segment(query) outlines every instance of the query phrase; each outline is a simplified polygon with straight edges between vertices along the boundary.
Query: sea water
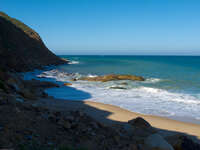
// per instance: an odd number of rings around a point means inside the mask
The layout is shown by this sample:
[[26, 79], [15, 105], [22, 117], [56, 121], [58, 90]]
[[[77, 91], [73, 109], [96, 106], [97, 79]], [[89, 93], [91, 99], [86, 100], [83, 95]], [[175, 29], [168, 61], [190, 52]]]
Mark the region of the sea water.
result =
[[[55, 81], [59, 81], [60, 85], [63, 85], [60, 83], [69, 82], [73, 84], [70, 87], [62, 86], [58, 88], [47, 89], [47, 93], [52, 96], [62, 99], [77, 100], [86, 100], [115, 105], [131, 111], [147, 114], [171, 117], [184, 118], [188, 118], [196, 120], [200, 122], [200, 57], [196, 56], [59, 56], [70, 60], [70, 64], [56, 67], [46, 71], [37, 72], [36, 76], [42, 79], [50, 79]], [[146, 80], [142, 82], [140, 81], [118, 81], [102, 82], [76, 81], [70, 81], [70, 79], [88, 76], [92, 77], [95, 76], [105, 75], [107, 74], [128, 74], [140, 76], [143, 76]]]

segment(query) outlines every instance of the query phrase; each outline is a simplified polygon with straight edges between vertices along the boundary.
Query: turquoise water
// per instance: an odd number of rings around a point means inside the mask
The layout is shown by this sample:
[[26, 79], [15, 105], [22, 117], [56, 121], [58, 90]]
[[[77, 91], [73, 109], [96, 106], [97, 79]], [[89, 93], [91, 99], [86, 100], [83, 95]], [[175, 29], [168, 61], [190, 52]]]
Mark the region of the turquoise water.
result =
[[[70, 60], [70, 64], [56, 67], [51, 70], [38, 73], [37, 76], [41, 79], [51, 79], [55, 81], [59, 81], [60, 83], [71, 82], [72, 86], [68, 87], [64, 86], [57, 88], [48, 89], [47, 93], [57, 98], [75, 100], [87, 100], [115, 105], [132, 111], [147, 114], [179, 118], [190, 118], [187, 120], [195, 120], [200, 124], [200, 57], [188, 56], [59, 56]], [[128, 81], [113, 81], [104, 83], [100, 82], [78, 81], [70, 81], [71, 78], [79, 78], [85, 76], [95, 76], [104, 75], [106, 74], [131, 74], [145, 77], [146, 81], [142, 82]], [[113, 87], [122, 87], [125, 89], [113, 89]], [[125, 82], [128, 84], [121, 84]]]
[[160, 79], [163, 81], [151, 84], [147, 86], [154, 87], [169, 90], [176, 91], [180, 91], [186, 93], [200, 94], [200, 57], [188, 56], [60, 56], [79, 63], [75, 65], [71, 65], [64, 67], [59, 68], [66, 72], [79, 73], [85, 75], [91, 74], [96, 75], [113, 74], [131, 74], [145, 77], [146, 78], [151, 78]]

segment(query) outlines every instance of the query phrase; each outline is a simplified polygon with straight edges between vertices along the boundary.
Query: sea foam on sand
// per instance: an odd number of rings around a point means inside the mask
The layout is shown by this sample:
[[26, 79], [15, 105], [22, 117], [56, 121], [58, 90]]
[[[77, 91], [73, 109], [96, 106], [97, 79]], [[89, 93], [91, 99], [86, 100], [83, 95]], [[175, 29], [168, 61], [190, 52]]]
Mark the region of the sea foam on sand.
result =
[[[68, 74], [55, 69], [50, 71], [41, 72], [37, 75], [41, 80], [45, 80], [58, 81], [61, 86], [60, 88], [55, 88], [47, 89], [46, 91], [50, 96], [54, 96], [55, 98], [73, 100], [86, 100], [108, 104], [115, 105], [128, 110], [145, 114], [157, 115], [162, 116], [172, 117], [176, 116], [182, 118], [200, 119], [200, 100], [198, 95], [194, 96], [189, 94], [183, 93], [173, 92], [162, 89], [145, 86], [150, 83], [152, 84], [163, 81], [162, 79], [152, 78], [147, 79], [145, 82], [121, 81], [112, 81], [103, 83], [101, 82], [77, 81], [73, 82], [69, 80], [73, 78], [79, 78], [83, 76], [77, 73], [73, 74]], [[71, 82], [72, 86], [67, 87], [62, 85], [65, 82]], [[114, 88], [112, 87], [123, 87], [123, 89]], [[87, 75], [92, 77], [97, 75]], [[126, 84], [123, 83], [126, 82]]]

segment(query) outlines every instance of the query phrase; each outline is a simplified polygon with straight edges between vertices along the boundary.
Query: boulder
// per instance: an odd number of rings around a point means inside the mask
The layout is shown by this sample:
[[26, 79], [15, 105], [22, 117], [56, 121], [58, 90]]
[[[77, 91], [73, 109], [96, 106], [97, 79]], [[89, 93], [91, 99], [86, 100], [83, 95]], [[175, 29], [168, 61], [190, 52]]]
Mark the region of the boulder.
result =
[[135, 127], [146, 128], [150, 128], [151, 126], [147, 121], [140, 117], [138, 117], [134, 119], [128, 121], [129, 124]]
[[158, 134], [153, 134], [149, 136], [145, 139], [144, 143], [148, 150], [174, 150], [172, 146], [161, 136]]
[[177, 135], [166, 137], [166, 141], [168, 141], [168, 143], [169, 143], [173, 146], [174, 150], [200, 150], [200, 144], [194, 142], [193, 140], [186, 136], [185, 135], [177, 134]]
[[140, 76], [128, 75], [121, 75], [112, 74], [108, 75], [93, 77], [83, 77], [78, 80], [94, 81], [98, 81], [105, 82], [119, 80], [127, 80], [138, 81], [142, 81], [146, 80], [144, 78]]
[[128, 121], [128, 125], [130, 125], [131, 129], [132, 130], [128, 129], [130, 130], [130, 134], [136, 138], [139, 139], [143, 138], [141, 139], [143, 139], [155, 133], [157, 133], [157, 129], [153, 128], [147, 121], [140, 117], [138, 117], [134, 119]]

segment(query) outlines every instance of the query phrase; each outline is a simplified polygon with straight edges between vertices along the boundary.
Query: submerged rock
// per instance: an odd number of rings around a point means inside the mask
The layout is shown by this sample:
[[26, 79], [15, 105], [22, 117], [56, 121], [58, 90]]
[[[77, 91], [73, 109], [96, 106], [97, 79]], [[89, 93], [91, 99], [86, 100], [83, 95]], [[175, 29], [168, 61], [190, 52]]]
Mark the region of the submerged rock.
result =
[[124, 82], [120, 83], [120, 85], [128, 85], [128, 83], [127, 82]]
[[128, 88], [117, 86], [113, 87], [110, 87], [110, 89], [126, 89]]
[[73, 84], [70, 83], [64, 83], [65, 86], [69, 86]]
[[109, 74], [111, 75], [107, 75], [95, 77], [84, 77], [79, 79], [79, 80], [94, 81], [98, 81], [105, 82], [119, 80], [127, 80], [138, 81], [142, 81], [146, 80], [144, 78], [140, 76], [130, 75], [121, 75]]

